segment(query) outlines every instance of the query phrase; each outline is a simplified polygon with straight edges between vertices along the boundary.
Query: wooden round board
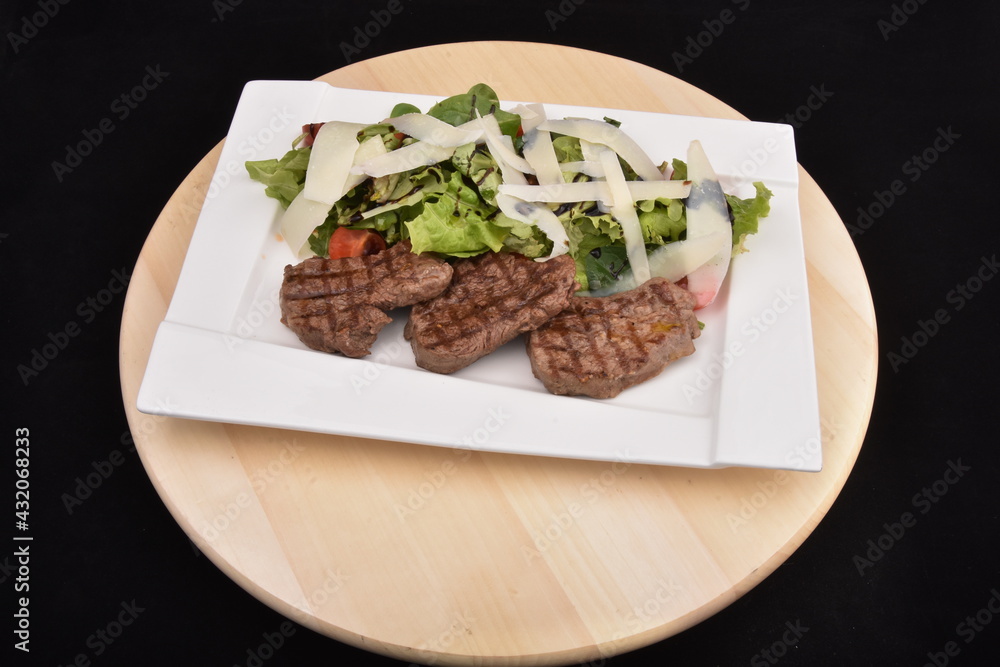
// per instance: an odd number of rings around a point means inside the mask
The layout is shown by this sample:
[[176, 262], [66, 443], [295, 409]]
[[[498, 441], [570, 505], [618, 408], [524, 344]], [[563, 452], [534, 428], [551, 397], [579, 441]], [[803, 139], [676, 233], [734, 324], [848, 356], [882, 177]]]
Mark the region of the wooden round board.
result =
[[[824, 468], [819, 474], [750, 469], [704, 470], [497, 454], [151, 416], [136, 411], [136, 397], [157, 326], [165, 316], [199, 210], [221, 150], [221, 143], [185, 179], [157, 219], [133, 272], [123, 316], [120, 359], [124, 404], [141, 459], [160, 496], [189, 537], [230, 577], [263, 602], [305, 626], [352, 645], [409, 661], [521, 665], [578, 663], [639, 648], [678, 633], [724, 608], [778, 567], [814, 529], [841, 490], [861, 447], [872, 407], [877, 369], [875, 316], [865, 273], [841, 220], [819, 187], [801, 168], [800, 203], [804, 229], [823, 432]], [[707, 94], [665, 73], [617, 57], [552, 45], [486, 42], [443, 45], [402, 52], [359, 62], [319, 78], [336, 86], [446, 96], [484, 80], [507, 98], [738, 119], [745, 117]]]

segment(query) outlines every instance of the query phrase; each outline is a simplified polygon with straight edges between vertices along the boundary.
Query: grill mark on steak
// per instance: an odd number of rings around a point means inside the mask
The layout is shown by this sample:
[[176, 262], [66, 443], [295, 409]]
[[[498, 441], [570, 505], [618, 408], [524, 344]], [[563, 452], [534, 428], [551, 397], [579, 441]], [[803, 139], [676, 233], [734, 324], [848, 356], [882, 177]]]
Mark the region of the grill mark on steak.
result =
[[575, 260], [566, 254], [541, 263], [514, 253], [488, 253], [456, 262], [452, 282], [447, 290], [432, 300], [414, 305], [403, 334], [411, 343], [417, 365], [427, 370], [442, 373], [451, 373], [467, 366], [523, 333], [533, 330], [564, 309], [577, 288]]
[[447, 288], [452, 276], [451, 265], [428, 254], [413, 254], [408, 239], [374, 255], [336, 259], [313, 257], [293, 266], [286, 266], [280, 294], [281, 320], [310, 348], [357, 358], [367, 355], [381, 329], [391, 321], [384, 311], [408, 305], [434, 297]]
[[562, 395], [583, 395], [595, 398], [612, 398], [625, 389], [655, 377], [670, 363], [694, 352], [693, 340], [701, 334], [693, 310], [696, 301], [688, 291], [662, 278], [653, 278], [636, 289], [605, 297], [574, 297], [568, 308], [528, 336], [527, 348], [533, 372], [551, 393]]

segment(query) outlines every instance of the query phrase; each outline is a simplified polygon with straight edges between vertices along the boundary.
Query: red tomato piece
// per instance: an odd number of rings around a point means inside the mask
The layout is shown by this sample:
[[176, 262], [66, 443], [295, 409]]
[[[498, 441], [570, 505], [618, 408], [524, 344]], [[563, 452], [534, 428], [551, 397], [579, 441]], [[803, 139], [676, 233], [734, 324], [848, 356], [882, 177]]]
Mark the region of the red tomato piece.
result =
[[331, 235], [329, 246], [329, 259], [335, 259], [349, 257], [357, 257], [376, 254], [386, 249], [385, 240], [378, 232], [366, 229], [352, 229], [340, 227]]

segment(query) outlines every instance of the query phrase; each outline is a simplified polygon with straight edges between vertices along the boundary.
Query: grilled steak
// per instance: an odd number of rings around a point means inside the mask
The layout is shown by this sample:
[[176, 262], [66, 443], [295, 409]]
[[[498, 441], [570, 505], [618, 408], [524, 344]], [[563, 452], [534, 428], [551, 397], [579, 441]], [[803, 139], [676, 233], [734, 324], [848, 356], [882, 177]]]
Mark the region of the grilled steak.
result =
[[404, 334], [411, 344], [418, 367], [440, 373], [452, 373], [470, 364], [523, 333], [535, 329], [565, 308], [577, 287], [575, 280], [575, 263], [571, 256], [563, 255], [540, 263], [518, 254], [504, 253], [487, 253], [470, 259], [461, 260], [454, 265], [454, 276], [448, 289], [436, 298], [413, 306]]
[[596, 398], [612, 398], [625, 389], [658, 375], [669, 363], [694, 352], [693, 339], [701, 335], [693, 310], [696, 301], [689, 292], [662, 278], [653, 278], [636, 289], [605, 297], [575, 297], [568, 308], [529, 335], [527, 347], [533, 373], [551, 393], [562, 395], [584, 395]]
[[451, 265], [430, 255], [412, 253], [410, 241], [403, 241], [378, 254], [332, 260], [318, 257], [307, 259], [295, 266], [286, 266], [280, 294], [281, 321], [296, 333], [300, 340], [310, 348], [327, 352], [339, 352], [350, 357], [361, 357], [367, 355], [380, 330], [391, 321], [384, 311], [408, 305], [434, 297], [447, 287], [452, 277]]

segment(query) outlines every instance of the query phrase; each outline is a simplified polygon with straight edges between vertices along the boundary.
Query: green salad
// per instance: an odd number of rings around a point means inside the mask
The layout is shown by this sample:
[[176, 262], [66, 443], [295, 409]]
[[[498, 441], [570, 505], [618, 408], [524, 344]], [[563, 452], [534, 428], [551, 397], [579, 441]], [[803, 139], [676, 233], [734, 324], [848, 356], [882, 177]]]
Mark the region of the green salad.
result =
[[[522, 105], [505, 111], [492, 88], [480, 83], [464, 93], [439, 101], [424, 112], [410, 104], [398, 104], [383, 121], [368, 125], [332, 122], [307, 125], [284, 157], [246, 162], [247, 171], [285, 210], [281, 231], [298, 256], [330, 256], [333, 235], [341, 228], [376, 232], [387, 246], [408, 238], [414, 251], [460, 258], [491, 252], [515, 252], [540, 261], [565, 252], [575, 259], [581, 292], [614, 291], [615, 285], [633, 273], [637, 283], [652, 275], [667, 275], [676, 280], [711, 265], [715, 291], [730, 257], [743, 250], [746, 236], [757, 232], [759, 220], [769, 214], [771, 193], [763, 183], [754, 183], [755, 195], [745, 200], [723, 192], [710, 166], [677, 160], [655, 164], [639, 150], [616, 119], [548, 119], [541, 105]], [[693, 222], [693, 211], [699, 207], [704, 211], [715, 208], [707, 222]], [[726, 231], [723, 256], [720, 231]]]

